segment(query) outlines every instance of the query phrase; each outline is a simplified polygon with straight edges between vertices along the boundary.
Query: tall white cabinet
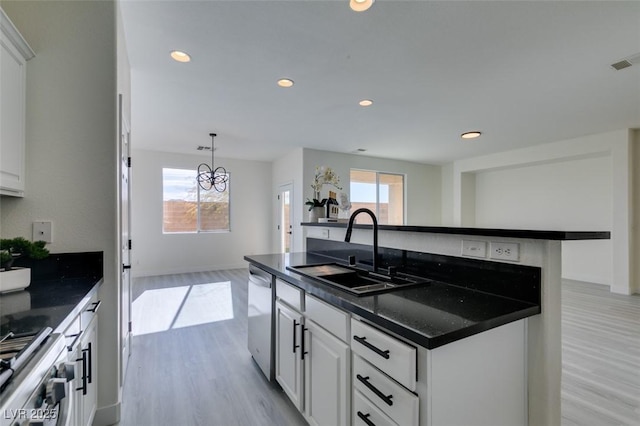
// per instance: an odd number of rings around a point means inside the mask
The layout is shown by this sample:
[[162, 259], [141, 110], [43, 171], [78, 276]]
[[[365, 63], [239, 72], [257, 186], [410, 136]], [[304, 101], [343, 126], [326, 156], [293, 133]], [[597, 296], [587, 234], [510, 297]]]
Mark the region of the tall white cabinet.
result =
[[23, 196], [25, 187], [25, 145], [26, 65], [27, 61], [36, 55], [2, 9], [0, 8], [0, 150], [0, 195]]

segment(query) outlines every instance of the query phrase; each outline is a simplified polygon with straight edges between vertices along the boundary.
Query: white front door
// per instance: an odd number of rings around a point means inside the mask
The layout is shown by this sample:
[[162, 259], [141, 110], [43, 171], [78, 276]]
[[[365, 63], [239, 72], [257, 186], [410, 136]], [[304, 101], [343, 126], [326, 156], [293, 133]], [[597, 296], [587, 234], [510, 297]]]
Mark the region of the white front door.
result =
[[131, 261], [130, 213], [130, 139], [130, 131], [129, 126], [122, 112], [122, 95], [120, 95], [120, 141], [121, 145], [120, 154], [120, 182], [121, 204], [120, 210], [121, 218], [121, 256], [122, 260], [121, 295], [121, 316], [120, 320], [121, 328], [121, 382], [123, 385], [130, 354], [131, 330], [131, 279], [130, 275]]
[[293, 230], [293, 208], [292, 204], [293, 196], [293, 189], [292, 184], [288, 184], [280, 186], [278, 196], [278, 215], [279, 219], [278, 223], [279, 247], [281, 253], [288, 253], [291, 251]]

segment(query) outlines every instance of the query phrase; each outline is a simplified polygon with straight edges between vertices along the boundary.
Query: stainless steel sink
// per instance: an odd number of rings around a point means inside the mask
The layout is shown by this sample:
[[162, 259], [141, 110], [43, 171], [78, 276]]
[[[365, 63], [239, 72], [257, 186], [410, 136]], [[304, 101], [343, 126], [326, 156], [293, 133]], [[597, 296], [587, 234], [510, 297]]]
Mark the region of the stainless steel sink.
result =
[[418, 285], [424, 285], [432, 281], [431, 280], [400, 273], [389, 275], [371, 272], [366, 270], [334, 263], [325, 263], [321, 264], [315, 264], [292, 266], [287, 266], [287, 269], [304, 276], [333, 286], [340, 289], [359, 295], [367, 295], [396, 290]]

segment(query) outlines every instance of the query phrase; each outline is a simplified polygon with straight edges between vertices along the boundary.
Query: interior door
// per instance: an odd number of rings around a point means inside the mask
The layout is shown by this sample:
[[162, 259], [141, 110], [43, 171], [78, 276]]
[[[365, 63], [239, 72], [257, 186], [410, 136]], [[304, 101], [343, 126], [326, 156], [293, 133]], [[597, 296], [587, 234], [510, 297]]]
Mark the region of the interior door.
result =
[[120, 121], [121, 127], [120, 131], [121, 155], [120, 163], [121, 180], [120, 184], [121, 202], [120, 212], [121, 214], [121, 251], [122, 263], [121, 294], [121, 383], [124, 383], [130, 353], [131, 333], [131, 279], [130, 275], [131, 261], [130, 213], [130, 164], [130, 133], [129, 126], [122, 112], [122, 95], [120, 95]]
[[293, 210], [292, 203], [293, 195], [292, 184], [287, 184], [280, 186], [278, 196], [278, 209], [279, 213], [278, 230], [280, 244], [279, 247], [281, 253], [290, 253], [292, 245], [293, 219]]

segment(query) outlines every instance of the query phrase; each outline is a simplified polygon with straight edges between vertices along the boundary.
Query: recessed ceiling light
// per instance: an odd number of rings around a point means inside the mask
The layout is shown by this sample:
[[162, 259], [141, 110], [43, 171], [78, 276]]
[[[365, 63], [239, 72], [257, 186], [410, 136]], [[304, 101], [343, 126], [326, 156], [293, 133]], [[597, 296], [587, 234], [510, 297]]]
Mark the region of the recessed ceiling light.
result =
[[170, 55], [175, 61], [184, 63], [189, 62], [190, 62], [191, 58], [188, 54], [182, 51], [174, 50], [175, 51], [171, 51]]
[[359, 105], [365, 107], [371, 106], [373, 103], [373, 101], [368, 99], [364, 99], [360, 101], [359, 100]]
[[293, 80], [286, 78], [284, 78], [279, 80], [278, 79], [277, 84], [281, 87], [288, 88], [293, 86], [294, 84]]
[[373, 4], [375, 0], [350, 0], [349, 5], [351, 9], [357, 12], [362, 12], [368, 10]]
[[479, 131], [469, 131], [471, 132], [466, 132], [462, 134], [461, 133], [461, 138], [466, 139], [473, 139], [478, 137], [481, 136], [482, 133]]

